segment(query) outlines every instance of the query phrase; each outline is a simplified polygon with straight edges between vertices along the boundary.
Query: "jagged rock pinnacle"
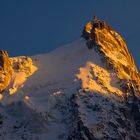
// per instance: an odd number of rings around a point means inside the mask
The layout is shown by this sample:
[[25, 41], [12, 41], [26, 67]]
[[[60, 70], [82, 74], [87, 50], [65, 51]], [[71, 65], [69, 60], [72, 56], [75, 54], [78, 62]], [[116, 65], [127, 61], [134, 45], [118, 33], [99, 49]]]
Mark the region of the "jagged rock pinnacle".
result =
[[105, 24], [107, 23], [105, 21], [101, 21], [96, 18], [96, 16], [94, 16], [93, 20], [87, 23], [83, 30], [82, 37], [85, 38], [85, 39], [87, 43], [87, 47], [90, 49], [94, 48], [97, 51], [102, 55], [102, 59], [109, 70], [113, 70], [117, 75], [120, 80], [124, 79], [128, 82], [132, 83], [136, 86], [133, 87], [139, 87], [140, 89], [140, 76], [137, 69], [133, 58], [129, 52], [125, 41], [124, 40], [115, 30], [111, 28], [109, 24]]

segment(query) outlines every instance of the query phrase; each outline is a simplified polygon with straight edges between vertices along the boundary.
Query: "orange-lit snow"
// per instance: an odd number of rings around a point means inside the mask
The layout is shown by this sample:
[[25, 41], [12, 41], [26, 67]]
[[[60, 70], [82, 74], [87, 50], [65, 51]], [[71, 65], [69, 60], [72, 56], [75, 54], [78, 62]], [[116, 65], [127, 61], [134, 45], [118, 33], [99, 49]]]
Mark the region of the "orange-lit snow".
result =
[[3, 95], [1, 93], [0, 96], [0, 102], [3, 98]]
[[25, 96], [25, 98], [24, 96], [25, 100], [29, 100], [29, 96]]
[[9, 87], [10, 87], [9, 90], [9, 94], [11, 94], [11, 95], [15, 93], [16, 91], [24, 86], [24, 83], [27, 79], [29, 77], [37, 70], [37, 66], [36, 68], [32, 63], [32, 61], [29, 57], [27, 60], [23, 57], [18, 57], [20, 58], [16, 58], [10, 59], [13, 61], [13, 65], [20, 64], [20, 70], [18, 70], [15, 68], [13, 73], [12, 76], [11, 83]]
[[111, 80], [112, 80], [109, 72], [105, 69], [99, 66], [94, 64], [95, 63], [88, 62], [86, 66], [87, 67], [80, 68], [80, 74], [77, 75], [78, 78], [82, 80], [82, 85], [85, 90], [92, 91], [96, 91], [104, 94], [107, 93], [115, 93], [119, 95], [122, 95], [123, 94], [118, 88], [111, 86]]

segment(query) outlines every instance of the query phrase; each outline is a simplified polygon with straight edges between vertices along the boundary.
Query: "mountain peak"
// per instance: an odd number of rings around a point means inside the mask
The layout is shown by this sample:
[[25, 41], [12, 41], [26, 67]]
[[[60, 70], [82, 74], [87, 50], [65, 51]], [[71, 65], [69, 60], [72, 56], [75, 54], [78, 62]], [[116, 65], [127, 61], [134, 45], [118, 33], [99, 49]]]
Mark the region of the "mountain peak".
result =
[[[108, 23], [107, 25], [105, 21], [102, 21], [98, 20], [96, 16], [94, 16], [93, 20], [88, 22], [85, 26], [83, 32], [82, 37], [86, 38], [84, 39], [89, 39], [90, 36], [88, 35], [92, 34], [92, 39], [94, 40], [94, 44], [96, 44], [97, 41], [96, 30], [105, 30], [110, 31], [111, 29], [110, 30], [110, 26]], [[89, 47], [90, 49], [90, 46]]]
[[112, 140], [131, 139], [136, 140], [140, 139], [140, 101], [139, 97], [140, 93], [140, 77], [136, 67], [134, 61], [127, 48], [126, 43], [122, 37], [106, 23], [95, 18], [92, 21], [88, 22], [83, 31], [82, 38], [65, 46], [58, 48], [50, 53], [37, 55], [29, 57], [25, 56], [13, 57], [9, 57], [6, 53], [2, 52], [2, 58], [0, 61], [2, 65], [1, 71], [2, 73], [0, 87], [5, 80], [4, 76], [8, 76], [9, 82], [0, 95], [0, 139], [10, 140], [11, 138], [21, 140], [25, 139], [52, 140], [91, 140], [95, 139], [102, 140]]
[[111, 70], [115, 73], [117, 73], [117, 77], [121, 80], [124, 79], [128, 82], [133, 83], [135, 86], [136, 87], [140, 88], [138, 85], [140, 85], [140, 76], [137, 69], [132, 56], [129, 52], [125, 41], [124, 40], [117, 32], [110, 27], [110, 25], [105, 23], [105, 21], [102, 21], [98, 20], [94, 15], [94, 17], [93, 21], [88, 22], [84, 28], [82, 35], [82, 36], [86, 41], [87, 47], [90, 49], [95, 49], [100, 55], [101, 53], [101, 57], [105, 64], [107, 69], [110, 70]]

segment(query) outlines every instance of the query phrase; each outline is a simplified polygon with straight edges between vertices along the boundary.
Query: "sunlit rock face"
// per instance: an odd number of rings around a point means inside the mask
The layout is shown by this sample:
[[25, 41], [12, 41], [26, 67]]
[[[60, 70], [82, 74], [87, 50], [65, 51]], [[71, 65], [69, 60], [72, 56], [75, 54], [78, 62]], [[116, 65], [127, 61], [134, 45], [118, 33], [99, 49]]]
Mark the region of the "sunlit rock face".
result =
[[26, 56], [21, 56], [19, 57], [15, 57], [11, 58], [11, 65], [12, 63], [13, 72], [11, 78], [11, 82], [9, 86], [8, 90], [10, 94], [14, 94], [16, 91], [24, 86], [25, 82], [28, 78], [29, 77], [38, 69], [34, 66], [31, 58]]
[[12, 71], [13, 71], [10, 59], [7, 52], [5, 51], [0, 51], [0, 92], [2, 92], [9, 84], [11, 79]]
[[16, 57], [10, 58], [7, 52], [5, 51], [0, 51], [0, 90], [1, 94], [8, 86], [9, 93], [12, 94], [16, 92], [17, 88], [22, 87], [24, 82], [26, 81], [27, 77], [28, 77], [33, 74], [36, 70], [32, 63], [32, 59], [31, 58], [26, 56]]
[[83, 37], [87, 40], [87, 47], [90, 49], [95, 49], [100, 55], [102, 60], [105, 64], [107, 69], [110, 70], [114, 71], [114, 73], [116, 73], [118, 78], [124, 82], [125, 80], [125, 84], [131, 86], [133, 85], [135, 92], [138, 92], [140, 87], [139, 88], [140, 82], [140, 76], [137, 69], [134, 61], [133, 58], [129, 52], [125, 41], [115, 30], [111, 28], [109, 24], [107, 24], [103, 21], [98, 20], [96, 19], [98, 18], [94, 17], [93, 21], [87, 23], [87, 24], [84, 28], [82, 36]]

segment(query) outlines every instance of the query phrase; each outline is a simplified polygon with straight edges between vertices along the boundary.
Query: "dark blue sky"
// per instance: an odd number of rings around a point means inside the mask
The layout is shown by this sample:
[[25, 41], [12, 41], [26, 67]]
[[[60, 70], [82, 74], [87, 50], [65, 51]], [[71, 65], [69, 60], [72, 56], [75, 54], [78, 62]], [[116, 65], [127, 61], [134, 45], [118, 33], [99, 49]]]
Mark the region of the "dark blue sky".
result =
[[78, 0], [26, 0], [0, 0], [0, 49], [7, 50], [11, 56], [20, 55], [30, 55], [47, 52], [62, 45], [66, 44], [80, 37], [83, 27], [93, 16], [94, 13], [99, 18], [111, 24], [111, 26], [117, 30], [125, 39], [127, 43], [128, 47], [130, 51], [133, 55], [137, 64], [140, 68], [139, 58], [140, 50], [140, 34], [140, 0]]

